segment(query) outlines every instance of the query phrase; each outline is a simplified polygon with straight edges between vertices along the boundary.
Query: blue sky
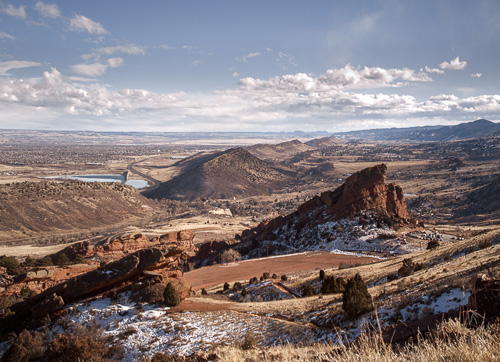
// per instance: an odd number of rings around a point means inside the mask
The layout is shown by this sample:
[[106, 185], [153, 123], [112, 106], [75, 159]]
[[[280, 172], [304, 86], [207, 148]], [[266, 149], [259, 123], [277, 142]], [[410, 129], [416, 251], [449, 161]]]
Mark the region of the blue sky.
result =
[[80, 1], [0, 1], [0, 128], [117, 131], [343, 131], [359, 129], [460, 123], [482, 118], [500, 122], [500, 1], [424, 1], [188, 1], [132, 0]]

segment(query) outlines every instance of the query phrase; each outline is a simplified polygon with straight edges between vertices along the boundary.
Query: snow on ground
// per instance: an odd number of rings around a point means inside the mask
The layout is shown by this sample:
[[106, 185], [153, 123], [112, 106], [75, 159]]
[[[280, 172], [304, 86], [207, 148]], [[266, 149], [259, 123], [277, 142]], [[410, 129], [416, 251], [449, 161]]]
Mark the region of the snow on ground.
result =
[[272, 280], [267, 280], [252, 284], [245, 287], [247, 294], [243, 298], [241, 291], [229, 294], [228, 296], [232, 299], [236, 301], [243, 302], [260, 302], [278, 300], [292, 299], [294, 297], [288, 292], [277, 287]]
[[377, 217], [368, 212], [357, 217], [325, 222], [321, 224], [313, 225], [301, 226], [299, 222], [285, 225], [274, 231], [274, 241], [267, 241], [267, 245], [272, 245], [276, 254], [288, 253], [305, 249], [309, 251], [346, 251], [357, 252], [361, 251], [382, 252], [400, 254], [405, 254], [420, 250], [420, 246], [415, 246], [397, 238], [394, 234], [394, 230], [383, 223], [377, 222]]
[[455, 288], [447, 291], [442, 294], [435, 299], [430, 296], [425, 296], [415, 303], [405, 307], [400, 310], [401, 314], [401, 319], [406, 322], [418, 319], [423, 317], [427, 314], [434, 314], [446, 312], [452, 309], [456, 309], [463, 305], [467, 304], [468, 298], [470, 296], [470, 292], [463, 291], [459, 288]]
[[107, 336], [111, 336], [115, 341], [123, 346], [125, 354], [123, 361], [137, 361], [142, 356], [152, 357], [155, 353], [164, 351], [181, 355], [188, 355], [200, 350], [206, 350], [215, 345], [223, 343], [228, 344], [241, 344], [247, 335], [251, 335], [262, 344], [268, 346], [290, 342], [311, 342], [312, 334], [307, 327], [297, 326], [284, 321], [254, 314], [240, 313], [232, 311], [200, 312], [168, 313], [168, 307], [151, 305], [137, 305], [129, 301], [127, 295], [119, 297], [118, 303], [113, 304], [110, 298], [106, 298], [75, 304], [68, 308], [64, 321], [58, 323], [52, 327], [52, 333], [60, 333], [65, 332], [63, 326], [93, 324], [95, 320]]

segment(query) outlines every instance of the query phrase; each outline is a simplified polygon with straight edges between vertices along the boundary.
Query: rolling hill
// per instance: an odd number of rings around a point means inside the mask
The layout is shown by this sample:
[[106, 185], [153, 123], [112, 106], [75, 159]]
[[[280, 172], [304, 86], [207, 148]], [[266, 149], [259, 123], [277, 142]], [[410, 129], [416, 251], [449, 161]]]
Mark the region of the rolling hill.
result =
[[208, 155], [201, 155], [182, 162], [183, 173], [160, 185], [156, 189], [143, 193], [146, 197], [158, 199], [166, 198], [191, 200], [197, 198], [228, 198], [266, 194], [271, 191], [284, 185], [290, 180], [290, 176], [274, 168], [266, 162], [254, 156], [243, 148], [237, 148]]

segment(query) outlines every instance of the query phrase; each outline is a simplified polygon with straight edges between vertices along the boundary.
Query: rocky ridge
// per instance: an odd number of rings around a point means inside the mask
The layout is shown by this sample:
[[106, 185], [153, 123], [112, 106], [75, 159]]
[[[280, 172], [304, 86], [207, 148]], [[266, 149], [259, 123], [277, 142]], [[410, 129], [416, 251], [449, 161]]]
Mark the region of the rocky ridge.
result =
[[[340, 239], [347, 244], [348, 239], [357, 239], [366, 241], [377, 238], [378, 234], [386, 234], [394, 231], [389, 227], [395, 227], [408, 222], [408, 215], [402, 188], [392, 183], [386, 185], [387, 165], [382, 164], [360, 171], [348, 177], [344, 184], [332, 191], [326, 191], [303, 204], [298, 207], [297, 211], [283, 217], [278, 217], [269, 221], [263, 222], [254, 229], [244, 231], [241, 236], [242, 242], [257, 245], [265, 245], [277, 253], [308, 250], [316, 247], [320, 249], [343, 248], [352, 249], [352, 242], [346, 247], [339, 244]], [[353, 249], [365, 249], [364, 245], [358, 244]]]

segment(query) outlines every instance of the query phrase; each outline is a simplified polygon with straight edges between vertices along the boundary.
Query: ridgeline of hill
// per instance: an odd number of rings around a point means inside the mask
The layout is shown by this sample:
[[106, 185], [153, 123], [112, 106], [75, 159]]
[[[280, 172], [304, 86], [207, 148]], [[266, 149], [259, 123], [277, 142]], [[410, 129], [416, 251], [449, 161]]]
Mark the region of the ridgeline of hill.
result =
[[89, 183], [76, 181], [66, 182], [57, 182], [41, 181], [39, 182], [25, 182], [0, 185], [0, 241], [24, 238], [46, 234], [65, 233], [98, 228], [139, 219], [154, 210], [155, 206], [153, 202], [140, 195], [134, 188], [117, 183]]
[[157, 199], [167, 198], [189, 200], [197, 198], [228, 198], [266, 194], [275, 189], [282, 187], [290, 180], [290, 176], [274, 168], [269, 164], [241, 148], [237, 148], [208, 155], [202, 155], [181, 161], [178, 165], [183, 168], [183, 172], [171, 180], [161, 184], [156, 188], [143, 194], [147, 197]]
[[277, 144], [259, 144], [244, 148], [256, 157], [269, 162], [278, 163], [286, 159], [291, 158], [297, 154], [303, 152], [314, 150], [314, 146], [310, 146], [301, 142], [295, 138], [295, 140], [284, 142]]
[[335, 135], [348, 139], [378, 140], [383, 141], [446, 141], [475, 138], [500, 136], [500, 123], [495, 123], [484, 119], [480, 119], [472, 122], [463, 123], [453, 126], [431, 126], [404, 128], [377, 129], [354, 131], [337, 134]]

